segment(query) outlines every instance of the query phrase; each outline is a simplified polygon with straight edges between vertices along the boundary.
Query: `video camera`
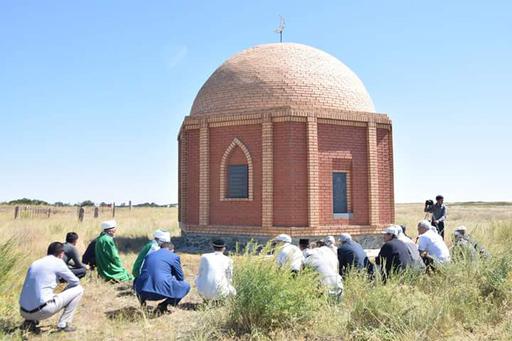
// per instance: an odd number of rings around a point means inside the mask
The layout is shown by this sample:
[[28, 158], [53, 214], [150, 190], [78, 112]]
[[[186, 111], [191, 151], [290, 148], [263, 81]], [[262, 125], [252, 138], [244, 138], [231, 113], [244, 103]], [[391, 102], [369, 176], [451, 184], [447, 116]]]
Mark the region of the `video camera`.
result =
[[433, 210], [434, 203], [433, 200], [429, 200], [431, 199], [425, 201], [424, 213], [425, 212], [432, 212]]

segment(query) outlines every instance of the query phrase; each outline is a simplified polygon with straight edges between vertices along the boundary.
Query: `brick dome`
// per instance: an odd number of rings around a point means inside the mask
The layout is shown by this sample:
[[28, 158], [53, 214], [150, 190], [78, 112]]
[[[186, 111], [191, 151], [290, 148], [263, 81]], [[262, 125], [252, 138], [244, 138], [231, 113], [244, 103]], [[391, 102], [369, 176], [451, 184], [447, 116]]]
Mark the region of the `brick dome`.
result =
[[355, 112], [376, 112], [373, 103], [364, 85], [354, 72], [336, 58], [321, 50], [305, 45], [293, 43], [277, 43], [261, 45], [244, 50], [227, 60], [212, 74], [200, 90], [194, 101], [190, 115], [199, 115], [231, 113], [282, 107], [313, 109], [330, 109]]

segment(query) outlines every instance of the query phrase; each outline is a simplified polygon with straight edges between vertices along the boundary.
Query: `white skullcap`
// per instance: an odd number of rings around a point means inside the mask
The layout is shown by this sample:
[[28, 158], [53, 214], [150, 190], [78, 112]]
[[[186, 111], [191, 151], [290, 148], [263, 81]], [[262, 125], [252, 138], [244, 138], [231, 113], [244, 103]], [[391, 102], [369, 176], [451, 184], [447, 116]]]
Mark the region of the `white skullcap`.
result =
[[324, 238], [323, 241], [327, 246], [330, 246], [335, 244], [335, 238], [332, 236], [328, 236]]
[[461, 226], [456, 228], [455, 227], [454, 234], [456, 237], [461, 237], [465, 235], [466, 231], [466, 227], [465, 226]]
[[169, 243], [171, 237], [170, 232], [164, 231], [159, 229], [155, 231], [154, 236], [155, 239], [161, 242], [165, 242]]
[[402, 226], [398, 225], [394, 225], [395, 229], [396, 228], [398, 235], [403, 234], [403, 230]]
[[386, 234], [391, 234], [397, 237], [398, 237], [399, 233], [399, 231], [395, 225], [392, 225], [383, 230], [383, 233]]
[[117, 226], [117, 224], [115, 220], [110, 220], [102, 222], [100, 226], [101, 226], [102, 230], [107, 230], [113, 228]]
[[433, 227], [429, 221], [425, 219], [426, 220], [421, 220], [418, 224], [418, 226], [424, 228], [428, 230], [432, 229], [432, 227]]
[[466, 233], [466, 227], [464, 226], [460, 226], [456, 228], [455, 227], [455, 231], [459, 231], [464, 233], [465, 231]]
[[350, 234], [348, 233], [342, 233], [339, 238], [340, 241], [342, 242], [346, 242], [350, 240], [352, 240], [352, 238]]
[[281, 234], [274, 238], [275, 241], [281, 241], [287, 243], [291, 243], [292, 241], [291, 237], [287, 234]]

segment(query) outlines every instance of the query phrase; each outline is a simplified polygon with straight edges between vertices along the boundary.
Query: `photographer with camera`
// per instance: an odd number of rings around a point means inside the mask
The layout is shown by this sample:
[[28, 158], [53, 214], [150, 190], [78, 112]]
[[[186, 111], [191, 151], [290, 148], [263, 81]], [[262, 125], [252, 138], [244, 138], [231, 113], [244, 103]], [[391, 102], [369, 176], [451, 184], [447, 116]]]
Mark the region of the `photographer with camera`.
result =
[[431, 224], [435, 227], [444, 240], [444, 231], [445, 225], [444, 225], [446, 218], [447, 213], [447, 209], [444, 203], [444, 198], [441, 194], [436, 197], [436, 203], [434, 204], [432, 200], [426, 200], [424, 211], [432, 214], [431, 220]]

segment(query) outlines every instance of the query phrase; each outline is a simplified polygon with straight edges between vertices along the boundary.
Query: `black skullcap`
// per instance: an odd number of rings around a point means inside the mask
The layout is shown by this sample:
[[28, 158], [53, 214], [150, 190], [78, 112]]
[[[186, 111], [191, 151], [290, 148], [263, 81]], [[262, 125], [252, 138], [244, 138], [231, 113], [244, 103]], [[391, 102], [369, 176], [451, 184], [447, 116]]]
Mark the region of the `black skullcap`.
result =
[[215, 247], [219, 247], [217, 248], [225, 247], [225, 243], [224, 240], [220, 239], [215, 239], [214, 241], [213, 239], [212, 246]]

